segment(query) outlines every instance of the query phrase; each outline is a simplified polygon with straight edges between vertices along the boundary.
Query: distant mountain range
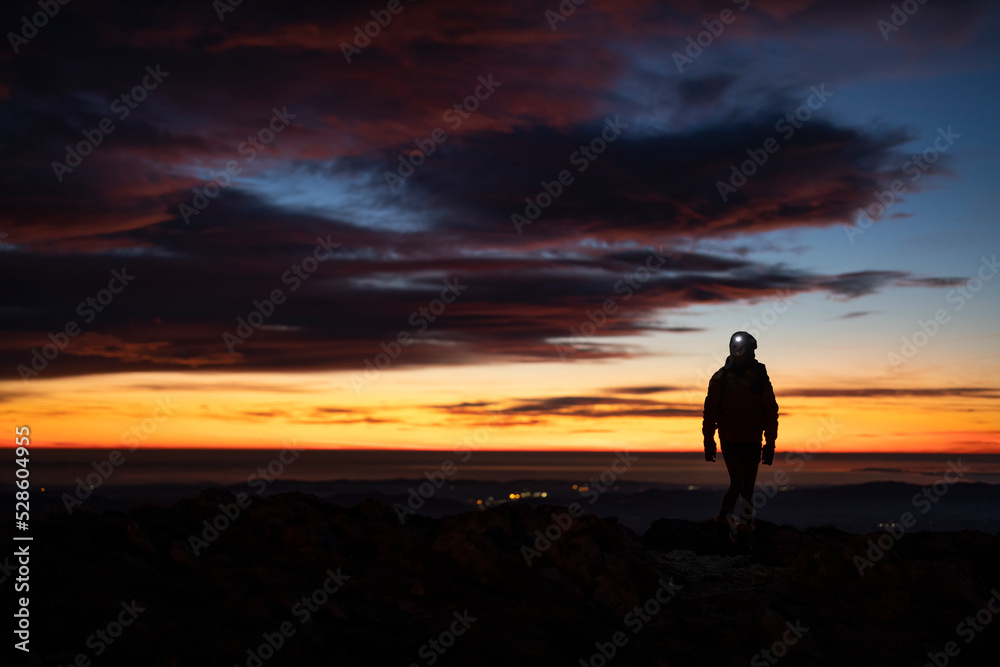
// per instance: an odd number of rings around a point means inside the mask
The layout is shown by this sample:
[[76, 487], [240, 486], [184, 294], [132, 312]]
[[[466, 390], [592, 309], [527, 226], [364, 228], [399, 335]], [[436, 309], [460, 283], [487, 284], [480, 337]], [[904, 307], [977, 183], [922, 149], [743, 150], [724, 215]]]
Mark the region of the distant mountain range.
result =
[[[277, 479], [267, 486], [267, 494], [297, 491], [313, 494], [339, 506], [353, 506], [368, 498], [396, 507], [404, 519], [413, 513], [436, 518], [505, 503], [581, 504], [585, 511], [604, 517], [615, 516], [622, 524], [641, 534], [657, 520], [666, 517], [700, 521], [717, 515], [724, 490], [720, 488], [690, 487], [663, 484], [622, 482], [600, 493], [592, 489], [582, 492], [566, 480], [497, 482], [459, 481], [445, 483], [439, 488], [430, 487], [425, 479], [410, 480], [303, 482]], [[758, 518], [799, 528], [830, 526], [855, 534], [878, 530], [886, 523], [898, 522], [906, 511], [915, 515], [911, 531], [936, 530], [980, 530], [991, 533], [1000, 532], [1000, 485], [962, 482], [937, 487], [912, 485], [896, 482], [871, 482], [859, 485], [786, 487], [758, 484]], [[168, 503], [199, 492], [205, 485], [158, 484], [138, 486], [105, 486], [91, 490], [77, 487], [48, 487], [43, 495], [36, 491], [32, 497], [33, 512], [80, 510], [126, 510], [140, 502]], [[254, 491], [245, 484], [224, 487], [234, 493]]]

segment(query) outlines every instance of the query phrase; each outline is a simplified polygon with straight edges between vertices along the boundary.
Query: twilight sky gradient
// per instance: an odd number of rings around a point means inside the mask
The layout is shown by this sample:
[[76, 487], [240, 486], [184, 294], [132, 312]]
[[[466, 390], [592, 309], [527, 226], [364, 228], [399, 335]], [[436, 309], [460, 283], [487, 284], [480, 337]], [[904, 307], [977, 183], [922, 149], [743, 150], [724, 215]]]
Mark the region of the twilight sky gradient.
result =
[[[219, 17], [220, 2], [91, 2], [67, 3], [34, 34], [21, 19], [39, 11], [36, 2], [8, 2], [0, 20], [6, 39], [0, 53], [0, 278], [0, 412], [8, 426], [29, 424], [35, 445], [118, 446], [133, 428], [144, 446], [299, 446], [450, 449], [467, 436], [488, 449], [698, 449], [707, 377], [724, 361], [729, 334], [743, 328], [756, 335], [781, 405], [778, 449], [821, 447], [830, 451], [998, 452], [1000, 445], [998, 222], [1000, 10], [991, 2], [929, 0], [894, 31], [891, 3], [803, 0], [586, 2], [553, 26], [559, 2], [478, 3], [446, 1], [387, 3], [245, 2]], [[280, 297], [242, 342], [226, 336], [277, 290]], [[345, 51], [374, 11], [392, 20], [362, 48]], [[735, 166], [751, 174], [741, 188], [720, 190]], [[384, 370], [364, 372], [386, 348], [398, 356]], [[529, 225], [511, 215], [535, 216], [525, 197], [545, 207]]]

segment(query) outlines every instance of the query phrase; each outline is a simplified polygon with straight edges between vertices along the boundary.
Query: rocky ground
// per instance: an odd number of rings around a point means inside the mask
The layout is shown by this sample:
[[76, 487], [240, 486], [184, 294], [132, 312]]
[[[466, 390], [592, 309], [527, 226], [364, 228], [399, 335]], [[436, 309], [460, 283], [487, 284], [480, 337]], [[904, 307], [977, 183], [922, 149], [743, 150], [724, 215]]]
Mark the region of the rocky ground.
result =
[[[1000, 536], [975, 531], [917, 533], [876, 544], [880, 534], [852, 535], [832, 529], [797, 530], [760, 522], [750, 549], [732, 544], [714, 523], [661, 519], [641, 536], [611, 520], [576, 514], [570, 508], [513, 504], [436, 519], [412, 516], [403, 525], [392, 508], [370, 500], [346, 509], [301, 492], [240, 499], [226, 491], [210, 490], [167, 507], [149, 505], [127, 512], [57, 514], [34, 522], [31, 565], [32, 658], [20, 664], [57, 665], [413, 665], [925, 665], [932, 653], [949, 664], [994, 665], [1000, 641], [1000, 619], [982, 611], [1000, 583]], [[0, 535], [10, 545], [10, 523], [3, 523]], [[7, 576], [5, 598], [14, 596]]]

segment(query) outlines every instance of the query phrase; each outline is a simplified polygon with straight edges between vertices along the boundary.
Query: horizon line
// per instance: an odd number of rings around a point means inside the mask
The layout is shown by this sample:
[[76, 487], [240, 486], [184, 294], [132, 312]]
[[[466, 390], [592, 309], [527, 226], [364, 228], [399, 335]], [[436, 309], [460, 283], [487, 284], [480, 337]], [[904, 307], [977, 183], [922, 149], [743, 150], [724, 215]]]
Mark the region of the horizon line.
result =
[[[653, 453], [702, 455], [702, 449], [655, 449], [603, 448], [542, 448], [520, 449], [508, 448], [498, 449], [480, 448], [476, 449], [391, 447], [328, 447], [307, 445], [297, 448], [301, 451], [383, 452], [416, 453], [424, 452], [479, 453], [566, 453], [570, 454], [591, 453]], [[111, 451], [116, 450], [129, 450], [129, 454], [139, 450], [179, 451], [279, 451], [293, 447], [276, 445], [221, 446], [173, 445], [144, 446], [133, 449], [126, 446], [72, 445], [44, 445], [32, 444], [30, 450], [58, 450], [62, 451], [87, 450]], [[1000, 456], [1000, 452], [985, 450], [954, 450], [931, 452], [911, 450], [881, 450], [865, 451], [843, 450], [838, 451], [778, 448], [776, 454], [791, 453], [817, 455], [841, 455], [864, 456], [888, 455], [951, 456], [957, 455]], [[1, 445], [0, 450], [16, 450], [17, 446]]]

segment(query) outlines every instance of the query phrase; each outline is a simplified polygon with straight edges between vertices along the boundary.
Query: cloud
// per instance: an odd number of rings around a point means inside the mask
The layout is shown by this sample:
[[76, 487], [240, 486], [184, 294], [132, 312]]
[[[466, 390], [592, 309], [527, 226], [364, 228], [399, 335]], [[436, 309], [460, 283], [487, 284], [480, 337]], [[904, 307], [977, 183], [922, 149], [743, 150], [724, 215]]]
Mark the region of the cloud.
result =
[[997, 389], [991, 388], [958, 387], [952, 388], [887, 388], [862, 387], [858, 388], [797, 388], [780, 391], [783, 396], [794, 397], [817, 397], [862, 398], [885, 397], [891, 398], [898, 397], [959, 397], [992, 398], [1000, 397]]
[[951, 287], [964, 284], [968, 278], [938, 277], [927, 278], [914, 276], [904, 272], [892, 271], [860, 271], [819, 278], [815, 281], [817, 285], [828, 290], [837, 298], [846, 299], [856, 298], [870, 294], [889, 284], [908, 287]]
[[[432, 406], [436, 409], [457, 415], [484, 415], [503, 414], [506, 418], [520, 423], [521, 418], [529, 416], [543, 423], [554, 417], [607, 418], [633, 418], [637, 417], [664, 418], [680, 417], [689, 418], [702, 418], [702, 411], [700, 407], [636, 397], [643, 395], [679, 390], [675, 387], [650, 385], [646, 386], [614, 388], [607, 391], [634, 397], [574, 395], [533, 398], [510, 398], [500, 402], [477, 401]], [[997, 390], [989, 388], [859, 388], [853, 389], [793, 388], [781, 391], [779, 397], [840, 398], [918, 397], [923, 398], [949, 397], [998, 398]]]
[[678, 387], [674, 387], [662, 385], [651, 385], [649, 386], [622, 387], [606, 389], [611, 393], [634, 394], [648, 394], [665, 392], [678, 390]]
[[[636, 417], [701, 417], [701, 411], [676, 404], [644, 399], [626, 399], [601, 396], [554, 396], [556, 397], [512, 399], [508, 402], [490, 409], [490, 413], [499, 412], [521, 424], [520, 418], [524, 416], [535, 417], [543, 422], [552, 417], [609, 418]], [[437, 406], [447, 412], [462, 414], [477, 413], [469, 410], [467, 404]], [[487, 414], [486, 410], [477, 414]]]
[[[279, 228], [255, 221], [270, 214], [250, 212], [239, 220], [246, 230], [238, 230], [220, 220], [211, 231], [194, 237], [187, 254], [163, 227], [160, 234], [170, 252], [129, 256], [15, 254], [0, 269], [5, 278], [23, 274], [37, 277], [0, 310], [0, 327], [8, 333], [0, 348], [0, 359], [11, 369], [31, 363], [32, 351], [50, 342], [48, 336], [75, 322], [82, 330], [44, 370], [44, 377], [102, 372], [196, 369], [285, 370], [324, 369], [358, 370], [406, 332], [412, 341], [396, 358], [394, 365], [460, 364], [492, 359], [552, 361], [560, 357], [556, 344], [565, 344], [594, 311], [610, 299], [617, 306], [604, 325], [580, 345], [570, 359], [634, 356], [642, 350], [619, 345], [618, 337], [652, 331], [683, 335], [696, 327], [663, 327], [654, 315], [661, 310], [769, 298], [779, 288], [795, 295], [814, 291], [848, 299], [901, 282], [908, 274], [897, 272], [824, 276], [720, 256], [677, 254], [676, 262], [648, 273], [646, 282], [628, 288], [649, 252], [611, 251], [568, 245], [560, 252], [517, 255], [507, 252], [477, 257], [457, 249], [433, 253], [433, 240], [414, 233], [411, 245], [390, 234], [341, 230], [327, 236], [346, 241], [327, 261], [317, 263], [307, 280], [287, 281], [313, 250], [320, 226], [309, 216], [287, 216]], [[107, 286], [109, 267], [124, 268], [137, 278], [88, 324], [78, 315], [77, 306]], [[222, 334], [231, 334], [279, 289], [284, 301], [261, 307], [271, 315], [230, 353]], [[436, 316], [426, 310], [445, 290], [445, 280], [463, 288]], [[372, 244], [351, 246], [351, 236]]]
[[[610, 298], [618, 309], [571, 359], [627, 358], [645, 353], [621, 338], [649, 332], [681, 335], [702, 329], [662, 325], [662, 312], [769, 298], [777, 289], [849, 300], [893, 288], [954, 286], [956, 279], [869, 268], [834, 274], [749, 259], [748, 241], [763, 232], [831, 227], [849, 221], [894, 175], [915, 130], [820, 115], [801, 127], [737, 193], [723, 200], [717, 186], [748, 153], [775, 134], [775, 120], [802, 103], [799, 83], [770, 68], [767, 53], [813, 42], [820, 27], [869, 38], [848, 55], [858, 71], [813, 52], [788, 62], [819, 80], [830, 71], [861, 78], [926, 62], [932, 43], [914, 39], [938, 20], [954, 45], [974, 42], [984, 3], [958, 2], [947, 11], [927, 5], [900, 35], [901, 55], [884, 54], [869, 4], [859, 3], [757, 1], [692, 71], [679, 78], [663, 65], [705, 17], [697, 2], [586, 4], [554, 32], [545, 19], [546, 2], [517, 7], [448, 1], [431, 8], [412, 3], [349, 65], [339, 47], [368, 16], [367, 11], [338, 3], [244, 3], [220, 22], [209, 4], [131, 5], [95, 0], [85, 10], [68, 7], [19, 54], [0, 54], [7, 88], [0, 92], [0, 196], [4, 198], [1, 280], [25, 286], [0, 301], [0, 358], [10, 377], [71, 320], [82, 327], [40, 376], [174, 370], [357, 370], [405, 332], [413, 338], [393, 366], [461, 364], [489, 360], [553, 361], [558, 343]], [[138, 278], [89, 322], [81, 321], [77, 305], [106, 287], [109, 271], [125, 266]], [[448, 136], [393, 193], [384, 178], [440, 128]], [[141, 83], [147, 64], [170, 74], [123, 118], [113, 111], [112, 101]], [[107, 118], [115, 127], [59, 182], [52, 168]], [[278, 289], [285, 298], [233, 353], [224, 340]], [[573, 179], [519, 235], [511, 222], [566, 170]], [[695, 240], [735, 245], [736, 251], [678, 252], [642, 279], [652, 252], [692, 246]], [[440, 296], [445, 280], [457, 280], [468, 287], [434, 319], [419, 314]], [[298, 283], [288, 277], [308, 261], [320, 238], [341, 246]], [[262, 136], [275, 109], [287, 109], [292, 123], [252, 152], [246, 142]], [[178, 211], [214, 180], [220, 191], [188, 222]], [[631, 404], [614, 409], [671, 414], [672, 406]], [[501, 83], [484, 99], [474, 97], [482, 76]], [[949, 170], [947, 154], [920, 186]], [[220, 175], [230, 161], [241, 171], [223, 184]], [[447, 116], [471, 99], [478, 108]], [[613, 142], [604, 140], [615, 123], [622, 129]]]

